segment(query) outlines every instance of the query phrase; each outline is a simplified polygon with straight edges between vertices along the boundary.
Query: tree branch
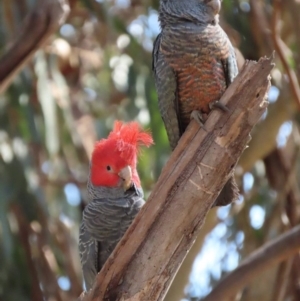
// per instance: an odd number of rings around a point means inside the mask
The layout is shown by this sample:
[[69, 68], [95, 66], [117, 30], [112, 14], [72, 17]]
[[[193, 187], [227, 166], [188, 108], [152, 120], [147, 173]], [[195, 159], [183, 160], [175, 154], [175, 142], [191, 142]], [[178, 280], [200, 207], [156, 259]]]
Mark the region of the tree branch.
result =
[[232, 85], [225, 92], [221, 100], [231, 111], [227, 114], [216, 111], [211, 113], [205, 124], [205, 129], [199, 127], [196, 122], [192, 121], [173, 152], [147, 202], [135, 219], [96, 278], [95, 284], [88, 295], [84, 297], [84, 301], [109, 300], [115, 300], [132, 301], [136, 300], [151, 301], [163, 299], [174, 276], [196, 238], [207, 214], [214, 201], [231, 174], [237, 161], [249, 140], [249, 133], [266, 109], [266, 94], [270, 85], [269, 74], [273, 66], [272, 59], [263, 58], [258, 63], [247, 61], [242, 70]]
[[68, 0], [40, 0], [34, 10], [30, 13], [25, 23], [23, 30], [17, 39], [8, 50], [0, 59], [0, 93], [3, 93], [16, 75], [32, 57], [36, 51], [43, 46], [49, 36], [54, 33], [65, 20], [70, 10]]
[[280, 19], [279, 19], [281, 11], [282, 0], [274, 0], [273, 3], [273, 13], [271, 25], [272, 37], [275, 49], [278, 54], [281, 61], [289, 79], [289, 83], [290, 85], [291, 91], [298, 105], [298, 111], [300, 108], [300, 89], [298, 81], [296, 74], [289, 65], [288, 60], [285, 55], [284, 53], [283, 46], [282, 47], [283, 42], [280, 37], [279, 28], [278, 24], [280, 24]]
[[216, 225], [218, 221], [216, 214], [216, 210], [210, 210], [198, 236], [179, 269], [165, 298], [164, 297], [164, 301], [178, 301], [182, 300], [185, 296], [184, 289], [189, 283], [189, 279], [195, 259], [199, 253], [202, 247], [204, 241], [207, 235]]
[[[258, 44], [261, 53], [268, 53], [270, 37], [273, 43], [280, 60], [288, 76], [289, 80], [288, 85], [284, 85], [280, 92], [278, 99], [275, 103], [270, 105], [268, 110], [268, 114], [265, 120], [260, 123], [255, 129], [253, 133], [253, 138], [248, 149], [245, 150], [238, 164], [242, 167], [244, 172], [249, 171], [257, 160], [265, 158], [276, 146], [276, 139], [280, 126], [286, 121], [292, 119], [299, 109], [299, 102], [297, 101], [299, 93], [299, 86], [297, 78], [295, 78], [295, 73], [289, 65], [285, 53], [282, 40], [280, 37], [280, 3], [276, 0], [274, 3], [273, 12], [270, 25], [267, 24], [267, 18], [261, 5], [261, 1], [250, 0], [251, 10], [252, 24], [256, 24], [260, 23], [260, 31], [253, 35]], [[298, 28], [298, 9], [300, 5], [293, 0], [281, 2], [289, 7], [289, 12], [292, 18], [292, 25]], [[296, 43], [300, 45], [300, 38], [295, 34]]]
[[289, 281], [290, 281], [290, 277], [292, 265], [294, 260], [294, 258], [289, 258], [289, 259], [285, 261], [280, 264], [278, 269], [274, 286], [273, 292], [271, 296], [270, 301], [284, 301], [284, 298], [285, 299]]
[[276, 239], [266, 244], [257, 250], [240, 264], [240, 266], [221, 280], [215, 287], [211, 293], [202, 300], [203, 301], [227, 300], [234, 295], [248, 283], [257, 275], [266, 269], [294, 255], [300, 248], [300, 225], [281, 235]]

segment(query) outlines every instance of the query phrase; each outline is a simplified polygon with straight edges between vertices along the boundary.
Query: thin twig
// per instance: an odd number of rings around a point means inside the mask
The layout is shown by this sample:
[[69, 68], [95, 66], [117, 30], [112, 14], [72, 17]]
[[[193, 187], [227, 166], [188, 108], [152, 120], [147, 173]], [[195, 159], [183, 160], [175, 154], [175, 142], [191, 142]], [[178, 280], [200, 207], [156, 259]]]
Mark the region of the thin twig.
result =
[[300, 110], [300, 90], [299, 85], [296, 74], [295, 73], [290, 67], [288, 63], [288, 61], [284, 53], [284, 50], [282, 46], [283, 41], [281, 40], [279, 30], [280, 18], [282, 1], [280, 0], [274, 0], [273, 3], [273, 14], [271, 22], [271, 27], [272, 37], [275, 49], [278, 54], [281, 61], [289, 79], [291, 90], [296, 101], [298, 105], [298, 110]]

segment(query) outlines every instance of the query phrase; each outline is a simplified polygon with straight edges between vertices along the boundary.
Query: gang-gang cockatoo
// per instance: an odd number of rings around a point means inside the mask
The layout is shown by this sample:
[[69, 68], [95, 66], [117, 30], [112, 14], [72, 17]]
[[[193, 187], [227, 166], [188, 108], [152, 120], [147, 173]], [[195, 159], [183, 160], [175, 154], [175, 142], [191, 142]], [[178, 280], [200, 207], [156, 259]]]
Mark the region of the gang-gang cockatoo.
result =
[[128, 228], [144, 203], [143, 196], [143, 192], [137, 170], [137, 159], [140, 146], [150, 146], [153, 142], [152, 138], [150, 134], [141, 130], [139, 126], [136, 122], [124, 123], [117, 121], [114, 126], [107, 139], [103, 139], [96, 143], [91, 159], [90, 166], [90, 172], [88, 182], [88, 191], [90, 201], [83, 211], [83, 216], [80, 228], [79, 241], [79, 250], [86, 290], [91, 289], [96, 276], [113, 250]]
[[[220, 26], [218, 21], [221, 4], [221, 0], [160, 0], [159, 20], [161, 27], [161, 32], [154, 43], [153, 56], [153, 68], [158, 96], [159, 109], [166, 128], [171, 148], [174, 149], [190, 121], [191, 116], [203, 125], [204, 117], [214, 108], [219, 108], [227, 111], [229, 110], [218, 102], [221, 97], [238, 73], [237, 63], [234, 50], [227, 36]], [[238, 189], [233, 175], [232, 175], [215, 201], [215, 205], [226, 205], [239, 198]]]

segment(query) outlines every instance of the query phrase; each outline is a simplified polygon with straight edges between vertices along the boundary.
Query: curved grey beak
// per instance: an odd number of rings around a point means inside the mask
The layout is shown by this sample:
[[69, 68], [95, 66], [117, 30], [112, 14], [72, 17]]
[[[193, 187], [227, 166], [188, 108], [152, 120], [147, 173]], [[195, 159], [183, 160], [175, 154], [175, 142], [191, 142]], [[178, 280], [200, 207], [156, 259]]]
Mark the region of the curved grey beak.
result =
[[132, 171], [130, 166], [125, 166], [118, 174], [119, 176], [122, 180], [122, 186], [124, 190], [125, 191], [129, 189], [131, 187], [132, 183]]

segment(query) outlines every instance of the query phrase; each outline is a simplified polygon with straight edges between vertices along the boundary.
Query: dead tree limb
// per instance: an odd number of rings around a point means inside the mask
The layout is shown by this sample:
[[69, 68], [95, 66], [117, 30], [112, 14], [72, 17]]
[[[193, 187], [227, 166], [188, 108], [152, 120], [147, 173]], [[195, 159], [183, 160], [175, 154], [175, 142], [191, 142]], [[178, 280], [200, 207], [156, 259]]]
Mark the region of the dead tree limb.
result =
[[49, 37], [52, 34], [62, 25], [69, 13], [70, 9], [68, 2], [68, 0], [40, 0], [35, 8], [28, 16], [24, 24], [24, 28], [17, 39], [7, 51], [0, 59], [0, 93], [3, 93], [12, 81], [16, 75], [32, 57], [37, 50], [42, 47]]
[[207, 215], [205, 222], [202, 227], [196, 239], [176, 274], [168, 291], [163, 301], [178, 301], [182, 300], [185, 296], [185, 292], [184, 291], [185, 287], [189, 284], [189, 279], [195, 259], [199, 253], [203, 245], [204, 241], [207, 236], [217, 224], [219, 222], [217, 217], [216, 210], [210, 210]]
[[272, 59], [263, 58], [259, 62], [247, 61], [236, 79], [222, 96], [221, 101], [230, 109], [230, 113], [213, 111], [206, 122], [205, 128], [200, 128], [195, 121], [191, 122], [165, 167], [146, 204], [142, 209], [98, 275], [91, 291], [83, 299], [87, 301], [117, 300], [135, 301], [139, 300], [148, 301], [163, 300], [170, 284], [179, 267], [193, 243], [207, 214], [218, 194], [231, 174], [238, 159], [249, 141], [249, 132], [261, 117], [267, 106], [266, 95], [270, 85], [269, 74], [273, 67]]
[[239, 267], [229, 274], [217, 284], [211, 293], [202, 300], [203, 301], [227, 300], [234, 295], [248, 283], [257, 275], [267, 268], [291, 257], [300, 250], [300, 226], [297, 226], [270, 242], [266, 244], [257, 250], [241, 263]]

